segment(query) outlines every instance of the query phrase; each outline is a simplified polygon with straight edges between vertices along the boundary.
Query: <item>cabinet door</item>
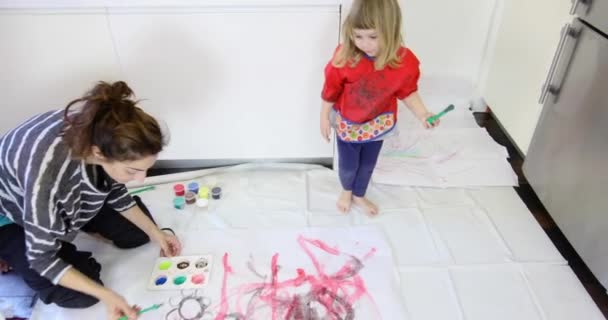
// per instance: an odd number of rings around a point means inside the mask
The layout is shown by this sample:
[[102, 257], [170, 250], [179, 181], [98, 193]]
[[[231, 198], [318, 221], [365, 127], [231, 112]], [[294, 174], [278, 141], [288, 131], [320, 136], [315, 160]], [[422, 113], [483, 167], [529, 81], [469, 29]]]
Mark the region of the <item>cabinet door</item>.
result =
[[569, 19], [570, 0], [543, 0], [533, 1], [513, 0], [502, 2], [502, 8], [497, 16], [501, 17], [500, 25], [493, 41], [494, 45], [490, 52], [488, 74], [485, 81], [482, 85], [484, 98], [498, 119], [512, 139], [522, 152], [526, 153], [542, 107], [538, 102], [541, 89], [550, 66], [553, 55], [559, 41], [561, 28]]

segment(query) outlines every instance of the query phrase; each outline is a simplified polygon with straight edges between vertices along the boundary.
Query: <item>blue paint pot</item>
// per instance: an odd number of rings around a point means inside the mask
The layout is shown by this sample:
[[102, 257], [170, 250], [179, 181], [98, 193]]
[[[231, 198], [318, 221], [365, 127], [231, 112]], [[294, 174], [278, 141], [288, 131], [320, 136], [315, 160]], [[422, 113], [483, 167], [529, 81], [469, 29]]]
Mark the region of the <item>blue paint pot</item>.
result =
[[190, 191], [194, 193], [194, 194], [198, 194], [199, 192], [199, 184], [196, 182], [192, 182], [188, 184], [188, 191]]

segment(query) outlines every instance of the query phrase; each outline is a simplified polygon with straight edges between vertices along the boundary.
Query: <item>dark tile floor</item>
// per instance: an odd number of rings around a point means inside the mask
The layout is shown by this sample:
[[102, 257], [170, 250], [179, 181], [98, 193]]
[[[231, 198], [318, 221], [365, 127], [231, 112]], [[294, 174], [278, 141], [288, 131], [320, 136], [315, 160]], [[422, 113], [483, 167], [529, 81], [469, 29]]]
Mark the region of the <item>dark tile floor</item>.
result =
[[527, 181], [522, 171], [523, 157], [520, 151], [516, 148], [499, 123], [494, 117], [492, 113], [474, 113], [475, 119], [480, 126], [485, 128], [495, 141], [507, 148], [510, 156], [509, 161], [519, 178], [519, 187], [514, 188], [533, 215], [560, 252], [568, 262], [581, 282], [589, 293], [604, 315], [608, 320], [608, 296], [605, 289], [591, 272], [560, 230], [540, 201]]

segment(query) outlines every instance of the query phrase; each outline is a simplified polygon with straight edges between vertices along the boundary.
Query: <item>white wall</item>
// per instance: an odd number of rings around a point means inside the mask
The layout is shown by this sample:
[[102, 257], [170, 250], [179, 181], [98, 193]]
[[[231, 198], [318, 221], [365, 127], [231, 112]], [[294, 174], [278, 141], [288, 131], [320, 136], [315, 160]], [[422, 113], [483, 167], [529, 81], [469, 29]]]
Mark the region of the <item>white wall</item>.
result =
[[[0, 70], [0, 110], [15, 110], [0, 119], [0, 134], [33, 114], [53, 108], [61, 108], [70, 100], [80, 95], [97, 80], [125, 79], [144, 100], [143, 107], [167, 123], [171, 130], [171, 144], [163, 155], [163, 159], [294, 158], [332, 157], [333, 149], [319, 139], [318, 128], [319, 93], [322, 82], [322, 70], [338, 40], [338, 0], [158, 0], [144, 1], [90, 0], [20, 1], [0, 0]], [[443, 79], [465, 83], [464, 88], [474, 88], [484, 54], [489, 22], [494, 1], [468, 0], [456, 2], [445, 0], [405, 0], [401, 3], [404, 14], [405, 41], [418, 55], [422, 62], [423, 76], [420, 87], [422, 92], [441, 92]], [[349, 8], [350, 0], [344, 0], [344, 8]]]
[[492, 11], [495, 4], [495, 0], [461, 0], [457, 1], [439, 0], [401, 0], [404, 19], [404, 37], [406, 44], [414, 50], [422, 59], [423, 72], [429, 77], [451, 77], [460, 78], [476, 83], [484, 53]]
[[0, 14], [0, 78], [0, 109], [2, 113], [0, 120], [0, 134], [36, 113], [64, 107], [71, 99], [76, 98], [94, 82], [100, 79], [115, 80], [120, 77], [119, 67], [116, 62], [113, 47], [104, 16], [100, 14], [62, 15]]
[[560, 30], [565, 23], [571, 20], [569, 14], [570, 0], [508, 1], [501, 0], [500, 23], [497, 30], [486, 71], [487, 75], [480, 83], [484, 98], [505, 129], [522, 152], [526, 153], [535, 129], [542, 107], [538, 102], [542, 86], [544, 82], [560, 37]]
[[[485, 58], [489, 30], [492, 24], [492, 16], [497, 0], [462, 0], [458, 1], [442, 0], [399, 0], [402, 11], [404, 41], [420, 58], [424, 78], [429, 79], [434, 83], [433, 79], [450, 79], [467, 82], [473, 87], [477, 85], [482, 63]], [[347, 12], [353, 0], [342, 1], [345, 12]]]
[[17, 109], [7, 117], [1, 117], [1, 133], [35, 113], [62, 107], [70, 100], [79, 96], [96, 81], [124, 79], [131, 85], [139, 98], [146, 99], [140, 105], [167, 124], [171, 132], [171, 142], [161, 159], [292, 159], [333, 157], [332, 146], [324, 142], [318, 132], [318, 115], [323, 68], [338, 39], [339, 9], [337, 3], [312, 6], [287, 1], [289, 5], [165, 7], [110, 8], [18, 10], [3, 11], [0, 15], [0, 37], [3, 41], [0, 53], [0, 68], [7, 71], [0, 74], [1, 93], [0, 106], [2, 110]]
[[337, 33], [338, 11], [321, 11], [267, 12], [203, 13], [194, 15], [156, 14], [152, 15], [122, 14], [110, 17], [125, 74], [136, 92], [150, 100], [142, 104], [169, 124], [172, 132], [172, 140], [166, 152], [173, 159], [199, 159], [209, 157], [223, 159], [246, 158], [288, 158], [331, 157], [333, 151], [330, 145], [322, 141], [318, 130], [320, 95], [323, 77], [321, 71], [326, 61], [318, 52], [330, 53], [334, 49]]

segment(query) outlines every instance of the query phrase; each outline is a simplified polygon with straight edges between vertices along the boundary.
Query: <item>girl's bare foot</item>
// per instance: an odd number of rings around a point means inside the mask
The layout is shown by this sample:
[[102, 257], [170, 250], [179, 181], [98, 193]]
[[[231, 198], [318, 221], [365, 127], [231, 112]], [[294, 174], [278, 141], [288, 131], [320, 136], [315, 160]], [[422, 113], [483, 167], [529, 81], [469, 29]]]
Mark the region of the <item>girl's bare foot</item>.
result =
[[352, 200], [352, 191], [347, 191], [343, 190], [338, 199], [336, 204], [339, 211], [343, 213], [348, 213], [350, 209]]
[[361, 197], [353, 196], [353, 202], [358, 205], [362, 207], [366, 213], [373, 216], [377, 215], [379, 211], [378, 207], [373, 203], [366, 198], [365, 197]]

